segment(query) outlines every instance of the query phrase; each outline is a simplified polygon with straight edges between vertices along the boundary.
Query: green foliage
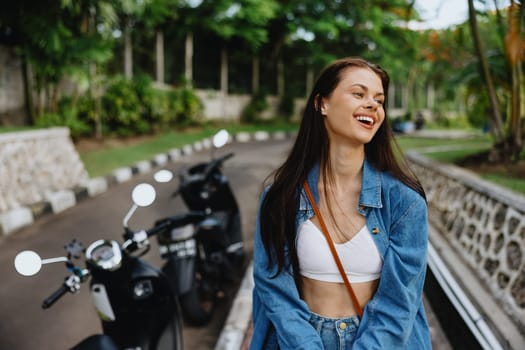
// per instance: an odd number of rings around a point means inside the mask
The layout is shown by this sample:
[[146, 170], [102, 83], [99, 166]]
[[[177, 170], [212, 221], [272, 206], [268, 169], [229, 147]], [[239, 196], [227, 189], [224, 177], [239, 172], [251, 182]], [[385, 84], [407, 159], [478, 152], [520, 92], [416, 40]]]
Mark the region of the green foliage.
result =
[[259, 93], [252, 95], [250, 102], [246, 105], [242, 112], [241, 117], [241, 121], [245, 123], [253, 123], [259, 121], [262, 113], [269, 107], [268, 103], [266, 99], [266, 95], [262, 93]]
[[487, 125], [490, 118], [490, 104], [487, 96], [484, 94], [482, 95], [473, 95], [469, 100], [468, 108], [467, 113], [467, 117], [470, 124], [475, 127], [481, 128]]
[[139, 76], [134, 81], [121, 77], [117, 78], [108, 88], [102, 100], [104, 125], [107, 133], [125, 136], [148, 133], [172, 126], [183, 127], [199, 123], [203, 108], [203, 104], [193, 90], [187, 87], [170, 90], [162, 90], [154, 87], [150, 78], [146, 76]]
[[51, 127], [60, 126], [69, 127], [71, 136], [74, 139], [80, 138], [78, 137], [89, 135], [91, 131], [90, 125], [84, 120], [80, 118], [77, 112], [74, 108], [64, 108], [64, 110], [60, 113], [45, 113], [37, 117], [35, 121], [35, 126], [44, 128]]
[[199, 99], [194, 90], [185, 87], [175, 91], [174, 98], [179, 101], [182, 108], [173, 110], [178, 112], [175, 117], [175, 121], [177, 125], [186, 126], [199, 122], [201, 119], [204, 106], [201, 100]]
[[449, 129], [472, 129], [470, 128], [475, 127], [482, 128], [483, 124], [479, 125], [475, 125], [471, 124], [469, 119], [466, 115], [458, 114], [452, 116], [448, 115], [441, 111], [434, 112], [434, 118], [426, 124], [428, 128], [435, 128], [442, 129], [440, 128]]
[[102, 107], [103, 125], [106, 132], [113, 133], [120, 136], [127, 136], [135, 134], [143, 134], [151, 131], [151, 126], [141, 117], [143, 114], [143, 106], [140, 102], [139, 97], [135, 89], [134, 82], [122, 76], [118, 76], [109, 85], [102, 99]]

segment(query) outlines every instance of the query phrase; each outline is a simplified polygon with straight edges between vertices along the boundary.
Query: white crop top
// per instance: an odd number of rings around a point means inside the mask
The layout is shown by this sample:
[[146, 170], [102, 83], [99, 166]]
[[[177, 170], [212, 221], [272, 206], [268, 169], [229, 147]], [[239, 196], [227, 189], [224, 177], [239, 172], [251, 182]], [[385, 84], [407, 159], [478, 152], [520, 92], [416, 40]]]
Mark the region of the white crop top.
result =
[[[312, 221], [306, 220], [299, 228], [297, 240], [297, 251], [300, 268], [300, 274], [305, 277], [317, 280], [331, 282], [343, 282], [342, 278], [332, 255], [328, 244], [324, 235]], [[382, 270], [383, 262], [378, 250], [368, 229], [365, 225], [352, 239], [344, 243], [339, 244], [334, 242], [335, 247], [347, 276], [348, 280], [353, 283], [364, 282], [374, 280], [379, 278]]]

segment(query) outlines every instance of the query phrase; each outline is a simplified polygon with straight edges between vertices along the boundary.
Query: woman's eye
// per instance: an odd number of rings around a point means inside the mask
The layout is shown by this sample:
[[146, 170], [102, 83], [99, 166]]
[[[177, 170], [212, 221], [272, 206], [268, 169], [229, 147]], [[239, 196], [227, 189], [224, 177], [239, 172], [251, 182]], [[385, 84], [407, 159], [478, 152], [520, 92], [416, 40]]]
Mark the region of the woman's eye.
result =
[[384, 100], [377, 99], [376, 102], [381, 105], [385, 104], [384, 103]]
[[358, 97], [361, 98], [365, 95], [364, 94], [359, 92], [354, 92], [353, 95]]

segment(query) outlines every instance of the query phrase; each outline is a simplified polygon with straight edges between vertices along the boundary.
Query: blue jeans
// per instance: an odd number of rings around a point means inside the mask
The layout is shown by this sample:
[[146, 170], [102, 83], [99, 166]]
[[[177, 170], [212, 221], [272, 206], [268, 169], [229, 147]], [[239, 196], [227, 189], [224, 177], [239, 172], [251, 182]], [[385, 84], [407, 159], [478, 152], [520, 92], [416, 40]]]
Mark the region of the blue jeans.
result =
[[346, 318], [329, 318], [311, 312], [311, 316], [309, 322], [316, 330], [320, 334], [325, 350], [343, 350], [350, 349], [356, 336], [359, 323], [358, 315]]

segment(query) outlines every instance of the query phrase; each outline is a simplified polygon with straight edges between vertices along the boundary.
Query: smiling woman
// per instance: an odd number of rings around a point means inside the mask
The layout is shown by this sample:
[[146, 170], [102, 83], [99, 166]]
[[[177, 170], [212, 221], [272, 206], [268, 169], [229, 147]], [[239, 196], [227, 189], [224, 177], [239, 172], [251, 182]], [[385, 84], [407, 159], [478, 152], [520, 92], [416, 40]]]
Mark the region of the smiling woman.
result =
[[275, 171], [271, 183], [262, 194], [254, 241], [253, 335], [250, 349], [400, 349], [426, 350], [431, 348], [429, 329], [422, 300], [422, 293], [426, 268], [427, 234], [427, 210], [424, 191], [416, 177], [400, 164], [401, 157], [396, 158], [392, 147], [393, 139], [385, 107], [389, 78], [383, 68], [359, 58], [351, 57], [336, 61], [322, 71], [307, 101], [296, 140], [286, 161]]

